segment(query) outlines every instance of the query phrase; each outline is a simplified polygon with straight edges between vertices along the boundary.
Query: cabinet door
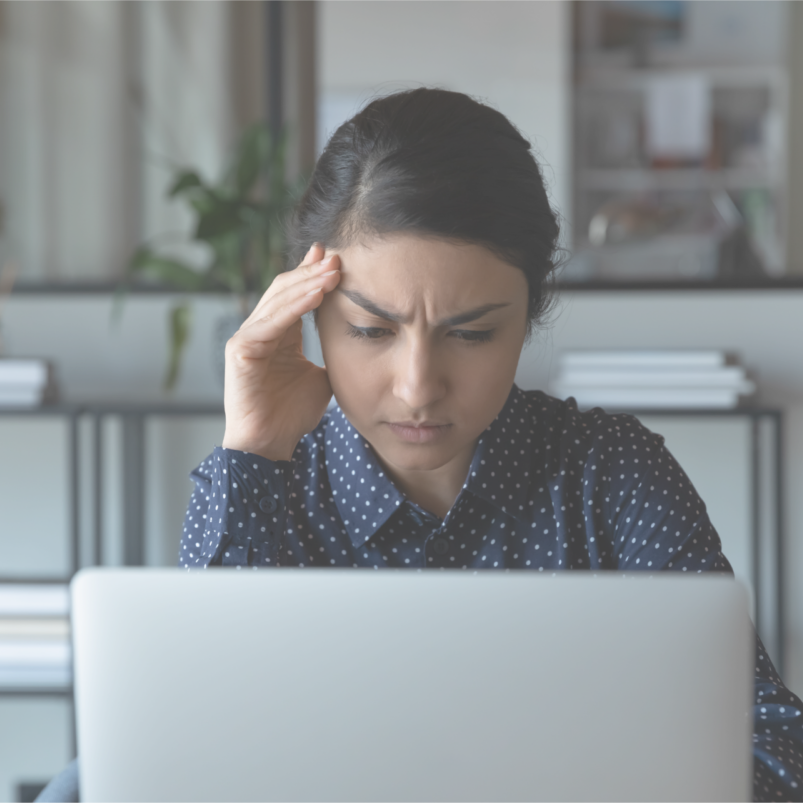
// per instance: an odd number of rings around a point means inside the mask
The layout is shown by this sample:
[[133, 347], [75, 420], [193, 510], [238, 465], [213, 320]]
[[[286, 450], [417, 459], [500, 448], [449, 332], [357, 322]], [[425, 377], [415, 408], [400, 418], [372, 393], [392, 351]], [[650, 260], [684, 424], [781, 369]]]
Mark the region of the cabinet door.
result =
[[0, 700], [0, 801], [14, 801], [22, 799], [16, 795], [21, 783], [45, 783], [62, 770], [74, 755], [73, 739], [72, 702], [68, 698], [48, 697], [26, 697], [5, 697]]
[[3, 415], [0, 419], [0, 577], [64, 577], [70, 574], [71, 564], [69, 430], [69, 418], [60, 416]]

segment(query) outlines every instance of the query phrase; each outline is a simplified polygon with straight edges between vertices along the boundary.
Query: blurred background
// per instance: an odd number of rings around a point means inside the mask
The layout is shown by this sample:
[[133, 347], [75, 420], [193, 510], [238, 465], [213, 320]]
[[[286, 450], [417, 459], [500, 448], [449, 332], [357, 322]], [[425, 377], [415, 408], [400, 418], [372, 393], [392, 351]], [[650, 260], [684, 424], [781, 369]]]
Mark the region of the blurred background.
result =
[[[403, 2], [395, 0], [193, 0], [0, 2], [0, 800], [27, 800], [74, 755], [66, 581], [84, 565], [175, 565], [185, 506], [191, 490], [188, 473], [222, 438], [222, 348], [283, 261], [282, 223], [331, 133], [375, 95], [423, 85], [463, 91], [503, 111], [532, 143], [563, 226], [560, 302], [548, 325], [524, 349], [517, 384], [636, 414], [662, 434], [704, 498], [735, 572], [750, 588], [753, 619], [790, 688], [803, 694], [803, 500], [803, 374], [803, 60], [792, 44], [803, 39], [803, 4], [778, 0], [584, 0]], [[307, 321], [305, 347], [311, 359], [321, 360], [314, 328]]]

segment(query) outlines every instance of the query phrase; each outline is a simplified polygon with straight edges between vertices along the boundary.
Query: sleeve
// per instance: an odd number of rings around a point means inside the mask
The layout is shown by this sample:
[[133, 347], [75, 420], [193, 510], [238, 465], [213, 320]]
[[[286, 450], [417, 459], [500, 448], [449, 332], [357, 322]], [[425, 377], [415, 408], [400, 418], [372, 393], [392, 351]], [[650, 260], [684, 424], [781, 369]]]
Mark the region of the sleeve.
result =
[[284, 531], [286, 516], [287, 483], [293, 475], [291, 461], [272, 461], [255, 454], [217, 447], [209, 457], [189, 474], [195, 485], [186, 513], [179, 551], [179, 565], [184, 568], [205, 568], [209, 566], [263, 567], [276, 565], [281, 536]]
[[753, 794], [756, 801], [784, 800], [789, 801], [803, 801], [803, 704], [799, 698], [786, 688], [771, 661], [760, 639], [756, 635], [755, 690], [753, 749], [754, 761], [754, 779]]
[[[686, 474], [666, 447], [662, 437], [650, 431], [631, 416], [619, 416], [621, 431], [630, 433], [627, 440], [616, 447], [616, 467], [609, 466], [608, 515], [612, 530], [618, 570], [662, 570], [692, 572], [712, 571], [733, 574], [732, 567], [722, 552], [720, 538], [709, 519], [705, 505]], [[753, 755], [754, 759], [754, 800], [803, 801], [803, 702], [783, 684], [760, 639], [756, 633]]]

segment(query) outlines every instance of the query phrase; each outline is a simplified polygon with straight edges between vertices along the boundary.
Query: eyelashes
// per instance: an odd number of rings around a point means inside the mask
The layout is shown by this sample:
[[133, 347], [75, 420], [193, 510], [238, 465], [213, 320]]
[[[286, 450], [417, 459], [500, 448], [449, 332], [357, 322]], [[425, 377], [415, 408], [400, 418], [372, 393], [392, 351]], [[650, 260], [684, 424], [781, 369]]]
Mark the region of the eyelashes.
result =
[[[496, 332], [494, 328], [489, 330], [453, 330], [448, 333], [448, 336], [469, 344], [491, 342]], [[374, 327], [358, 327], [348, 324], [347, 334], [355, 339], [370, 340], [377, 341], [394, 334], [392, 330]]]
[[391, 330], [370, 327], [360, 328], [348, 324], [347, 334], [351, 337], [358, 339], [364, 339], [377, 340], [388, 334], [392, 334]]
[[470, 343], [482, 343], [491, 341], [493, 339], [496, 329], [488, 330], [453, 330], [449, 332], [449, 336], [454, 337], [459, 340]]

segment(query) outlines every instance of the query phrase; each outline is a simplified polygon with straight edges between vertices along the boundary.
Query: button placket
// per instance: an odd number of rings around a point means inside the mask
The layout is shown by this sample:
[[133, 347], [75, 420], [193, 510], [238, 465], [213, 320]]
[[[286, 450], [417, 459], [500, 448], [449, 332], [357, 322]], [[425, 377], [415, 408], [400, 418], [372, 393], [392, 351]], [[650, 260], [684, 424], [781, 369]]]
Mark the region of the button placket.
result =
[[275, 512], [278, 506], [276, 499], [270, 496], [265, 496], [260, 499], [258, 504], [261, 511], [265, 513], [270, 513]]

